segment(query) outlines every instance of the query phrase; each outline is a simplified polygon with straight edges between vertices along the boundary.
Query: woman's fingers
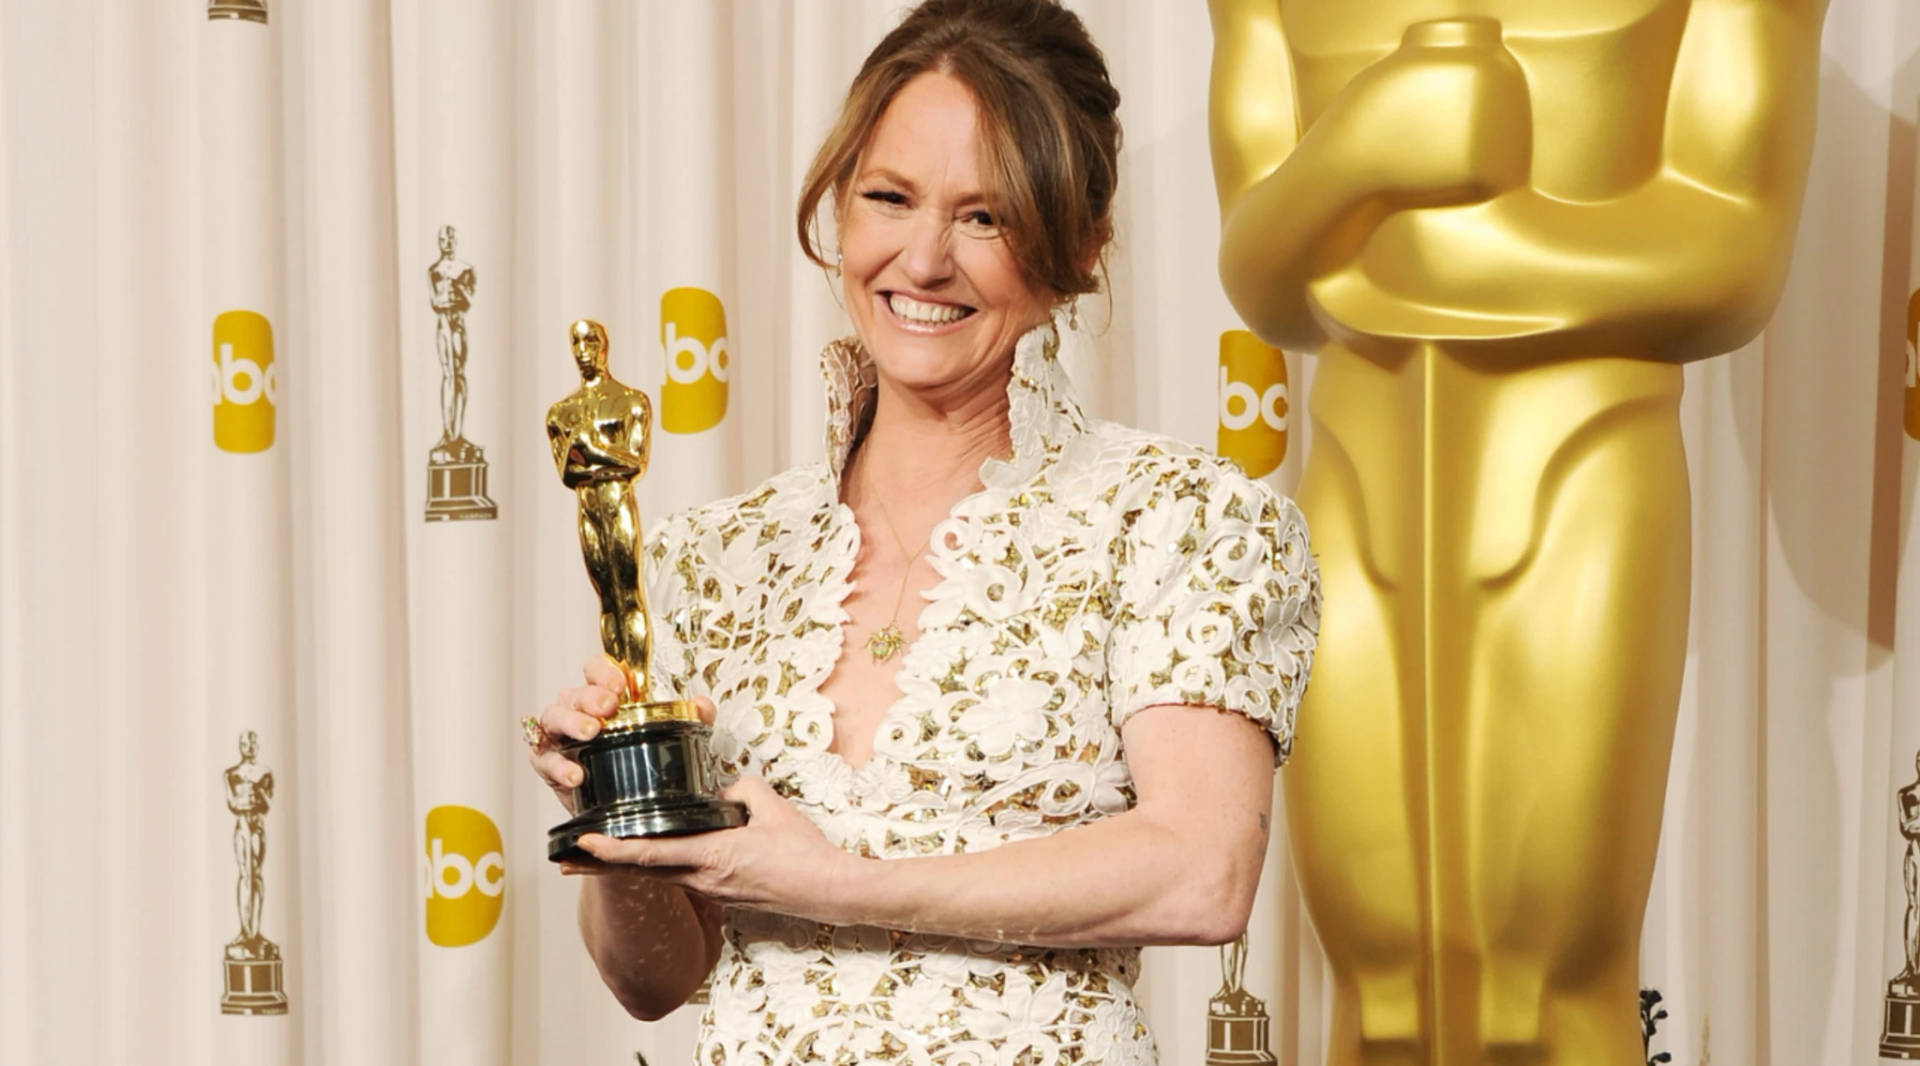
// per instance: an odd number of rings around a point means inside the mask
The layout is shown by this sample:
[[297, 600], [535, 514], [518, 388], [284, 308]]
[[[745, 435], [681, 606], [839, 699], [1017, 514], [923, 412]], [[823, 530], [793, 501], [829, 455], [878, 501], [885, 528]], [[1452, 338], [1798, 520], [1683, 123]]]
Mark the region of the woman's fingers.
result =
[[712, 849], [699, 836], [650, 838], [616, 838], [598, 834], [585, 834], [577, 842], [579, 847], [601, 863], [637, 867], [659, 876], [685, 875], [708, 865]]
[[601, 690], [588, 686], [580, 688], [564, 690], [555, 701], [544, 709], [539, 717], [539, 723], [551, 742], [564, 742], [568, 740], [588, 740], [598, 735], [604, 723], [602, 719], [610, 712], [601, 709], [613, 697]]
[[589, 659], [585, 665], [583, 673], [589, 686], [601, 688], [612, 694], [624, 693], [629, 685], [626, 671], [605, 654]]
[[536, 772], [554, 789], [571, 789], [577, 787], [583, 779], [583, 772], [578, 765], [556, 751], [543, 751], [534, 754], [532, 761]]

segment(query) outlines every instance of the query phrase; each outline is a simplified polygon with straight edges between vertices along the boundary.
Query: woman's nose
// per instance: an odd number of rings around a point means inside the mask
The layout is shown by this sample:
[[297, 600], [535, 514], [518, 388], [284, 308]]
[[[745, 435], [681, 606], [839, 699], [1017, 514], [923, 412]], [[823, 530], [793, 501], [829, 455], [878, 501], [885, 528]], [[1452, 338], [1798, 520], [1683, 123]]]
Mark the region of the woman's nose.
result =
[[952, 272], [951, 242], [953, 229], [946, 221], [924, 214], [913, 221], [903, 255], [903, 264], [909, 278], [915, 285], [929, 288], [947, 279]]

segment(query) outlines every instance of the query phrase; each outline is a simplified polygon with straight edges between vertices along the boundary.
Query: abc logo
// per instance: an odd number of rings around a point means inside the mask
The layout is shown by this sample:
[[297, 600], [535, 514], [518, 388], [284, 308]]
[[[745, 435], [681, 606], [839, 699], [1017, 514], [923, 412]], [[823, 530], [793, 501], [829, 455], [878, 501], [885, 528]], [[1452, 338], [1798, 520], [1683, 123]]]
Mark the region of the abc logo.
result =
[[1916, 290], [1910, 297], [1907, 313], [1907, 342], [1905, 372], [1904, 413], [1904, 429], [1911, 439], [1920, 440], [1920, 290]]
[[661, 317], [666, 379], [661, 391], [662, 425], [667, 431], [680, 434], [699, 433], [718, 425], [727, 411], [730, 358], [724, 310], [718, 296], [700, 288], [684, 287], [667, 290], [661, 298]]
[[1278, 467], [1287, 454], [1290, 405], [1285, 356], [1244, 329], [1222, 333], [1220, 343], [1217, 450], [1221, 455], [1234, 460], [1251, 477], [1264, 477]]
[[228, 452], [251, 453], [269, 449], [275, 441], [277, 382], [271, 325], [265, 317], [252, 311], [227, 311], [215, 317], [213, 332], [212, 392], [214, 439], [217, 447]]
[[448, 947], [466, 946], [485, 938], [497, 924], [503, 905], [505, 874], [501, 835], [493, 822], [479, 811], [461, 806], [438, 806], [427, 813], [424, 870], [425, 919], [427, 935], [433, 944]]

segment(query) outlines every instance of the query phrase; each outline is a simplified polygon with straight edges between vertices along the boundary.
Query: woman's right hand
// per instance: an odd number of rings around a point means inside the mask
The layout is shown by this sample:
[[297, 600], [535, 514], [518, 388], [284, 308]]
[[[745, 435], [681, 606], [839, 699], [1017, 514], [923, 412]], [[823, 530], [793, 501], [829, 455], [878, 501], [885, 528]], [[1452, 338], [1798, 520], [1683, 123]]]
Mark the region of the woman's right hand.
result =
[[563, 744], [591, 739], [599, 734], [605, 722], [618, 708], [628, 683], [624, 671], [603, 654], [589, 659], [584, 668], [585, 685], [563, 689], [535, 719], [544, 737], [530, 752], [530, 763], [570, 814], [574, 812], [574, 790], [583, 780], [582, 768], [557, 750]]

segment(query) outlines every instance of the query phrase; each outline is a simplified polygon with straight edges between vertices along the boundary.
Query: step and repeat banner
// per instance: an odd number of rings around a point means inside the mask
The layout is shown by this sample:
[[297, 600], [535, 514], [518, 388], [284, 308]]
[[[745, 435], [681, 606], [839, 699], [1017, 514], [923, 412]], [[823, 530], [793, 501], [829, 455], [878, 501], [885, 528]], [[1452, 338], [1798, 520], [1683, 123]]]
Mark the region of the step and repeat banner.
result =
[[[737, 492], [824, 451], [819, 348], [850, 329], [831, 281], [798, 253], [791, 218], [800, 180], [859, 62], [904, 10], [900, 2], [535, 0], [131, 0], [92, 4], [23, 0], [0, 7], [0, 896], [0, 1063], [668, 1064], [690, 1061], [698, 1006], [648, 1024], [629, 1019], [600, 984], [575, 931], [578, 886], [544, 861], [545, 831], [562, 812], [528, 770], [516, 721], [571, 683], [598, 643], [571, 495], [558, 481], [543, 412], [577, 385], [567, 327], [581, 317], [607, 325], [613, 374], [649, 394], [655, 423], [644, 520]], [[1835, 1064], [1920, 1058], [1920, 322], [1914, 118], [1920, 92], [1920, 16], [1892, 0], [1834, 0], [1826, 28], [1819, 138], [1792, 278], [1773, 324], [1742, 352], [1689, 367], [1683, 412], [1694, 498], [1694, 594], [1687, 677], [1643, 953], [1642, 1034], [1649, 1062]], [[1311, 449], [1312, 356], [1274, 350], [1243, 330], [1220, 291], [1206, 116], [1210, 28], [1203, 4], [1077, 2], [1121, 89], [1126, 138], [1107, 293], [1083, 298], [1062, 354], [1090, 412], [1211, 446], [1286, 491]], [[1224, 948], [1149, 949], [1141, 991], [1164, 1063], [1320, 1063], [1330, 993], [1278, 819], [1249, 933]]]

